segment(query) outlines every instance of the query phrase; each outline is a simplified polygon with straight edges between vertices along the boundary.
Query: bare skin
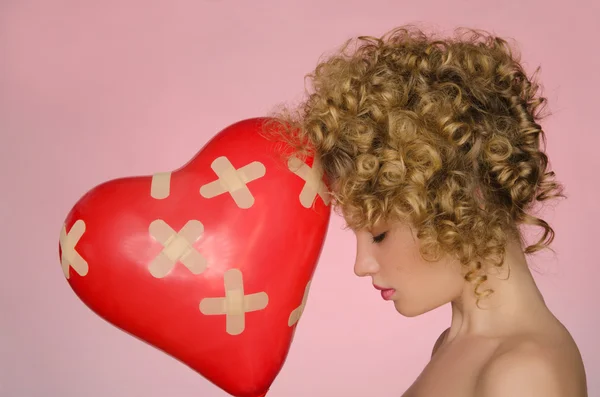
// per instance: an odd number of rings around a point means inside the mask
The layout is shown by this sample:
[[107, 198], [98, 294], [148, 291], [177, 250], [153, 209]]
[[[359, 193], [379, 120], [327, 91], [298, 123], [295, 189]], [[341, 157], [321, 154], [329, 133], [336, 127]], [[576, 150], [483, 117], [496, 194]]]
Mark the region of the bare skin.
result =
[[507, 397], [587, 397], [585, 372], [579, 351], [569, 332], [549, 310], [530, 272], [520, 243], [514, 239], [508, 244], [505, 264], [500, 272], [490, 273], [486, 286], [496, 291], [477, 306], [472, 285], [464, 280], [463, 271], [457, 261], [446, 258], [432, 264], [421, 258], [418, 249], [418, 241], [413, 230], [407, 225], [379, 223], [371, 230], [356, 231], [357, 247], [355, 270], [356, 275], [371, 277], [374, 285], [395, 290], [390, 299], [399, 313], [411, 317], [427, 312], [448, 303], [452, 305], [452, 320], [449, 328], [442, 333], [434, 345], [431, 360], [410, 388], [404, 393], [403, 397]]

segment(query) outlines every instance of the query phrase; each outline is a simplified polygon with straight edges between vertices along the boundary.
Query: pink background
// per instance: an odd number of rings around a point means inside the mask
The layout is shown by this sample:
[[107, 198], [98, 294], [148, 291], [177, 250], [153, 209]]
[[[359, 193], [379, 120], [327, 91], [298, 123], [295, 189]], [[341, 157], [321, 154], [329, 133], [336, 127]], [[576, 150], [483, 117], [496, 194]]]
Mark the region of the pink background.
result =
[[[349, 0], [243, 1], [225, 0], [131, 1], [3, 0], [0, 4], [0, 91], [2, 260], [0, 282], [0, 395], [8, 397], [45, 397], [224, 396], [223, 392], [177, 361], [114, 328], [86, 308], [68, 287], [58, 262], [57, 246], [60, 227], [71, 206], [87, 189], [109, 179], [177, 168], [191, 157], [215, 132], [239, 119], [264, 115], [278, 102], [297, 100], [303, 93], [303, 75], [312, 69], [320, 55], [332, 50], [352, 35], [381, 33], [402, 23], [423, 21], [445, 30], [460, 25], [486, 29], [519, 40], [529, 71], [541, 63], [544, 86], [554, 115], [546, 122], [551, 163], [566, 187], [569, 199], [543, 213], [556, 229], [555, 255], [549, 252], [536, 256], [531, 263], [539, 270], [537, 278], [549, 305], [572, 332], [581, 349], [588, 370], [590, 396], [600, 396], [600, 361], [598, 308], [600, 265], [597, 255], [599, 136], [597, 125], [600, 59], [598, 52], [600, 8], [596, 0], [420, 1]], [[290, 397], [311, 396], [329, 397], [400, 396], [427, 362], [434, 340], [450, 319], [447, 307], [411, 320], [401, 317], [373, 291], [368, 279], [357, 279], [353, 274], [354, 236], [341, 230], [342, 222], [334, 218], [312, 287], [309, 302], [286, 363], [269, 395]]]

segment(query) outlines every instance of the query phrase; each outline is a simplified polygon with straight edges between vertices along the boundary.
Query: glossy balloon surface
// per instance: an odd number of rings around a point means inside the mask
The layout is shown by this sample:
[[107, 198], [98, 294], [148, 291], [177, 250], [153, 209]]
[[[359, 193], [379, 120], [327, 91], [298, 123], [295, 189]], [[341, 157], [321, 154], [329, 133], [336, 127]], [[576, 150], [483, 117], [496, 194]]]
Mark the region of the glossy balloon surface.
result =
[[[238, 121], [219, 132], [184, 166], [172, 172], [112, 180], [93, 188], [76, 203], [66, 218], [61, 235], [59, 252], [62, 266], [70, 286], [81, 300], [105, 320], [178, 359], [234, 397], [258, 397], [266, 393], [284, 364], [325, 238], [330, 216], [330, 207], [317, 190], [323, 187], [318, 166], [308, 158], [302, 166], [305, 173], [291, 169], [278, 154], [277, 145], [260, 134], [263, 118]], [[226, 312], [230, 314], [206, 314], [209, 310]], [[228, 276], [231, 280], [227, 288], [224, 281]], [[302, 205], [311, 198], [311, 206]]]

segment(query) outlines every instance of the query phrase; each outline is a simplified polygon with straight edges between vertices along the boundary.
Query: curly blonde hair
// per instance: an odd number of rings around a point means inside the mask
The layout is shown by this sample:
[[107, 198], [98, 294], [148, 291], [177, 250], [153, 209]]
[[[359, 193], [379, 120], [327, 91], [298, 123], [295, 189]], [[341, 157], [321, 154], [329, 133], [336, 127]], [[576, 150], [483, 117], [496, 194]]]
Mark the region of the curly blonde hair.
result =
[[465, 280], [473, 283], [476, 296], [482, 298], [490, 294], [491, 290], [479, 291], [487, 278], [484, 265], [502, 266], [509, 234], [522, 239], [517, 225], [526, 224], [542, 227], [544, 235], [534, 244], [526, 247], [525, 252], [529, 254], [548, 247], [554, 238], [554, 231], [546, 221], [531, 214], [534, 203], [562, 196], [562, 188], [549, 168], [548, 158], [539, 145], [545, 137], [540, 121], [546, 99], [538, 94], [540, 84], [528, 76], [506, 40], [481, 31], [457, 28], [453, 37], [440, 38], [411, 26], [402, 26], [379, 37], [360, 37], [348, 41], [341, 50], [319, 64], [309, 76], [313, 88], [307, 99], [294, 110], [286, 109], [276, 112], [277, 131], [292, 147], [294, 156], [316, 155], [330, 184], [335, 207], [342, 212], [349, 227], [356, 229], [370, 227], [381, 219], [408, 222], [416, 229], [424, 259], [437, 260], [442, 252], [456, 257], [465, 268]]

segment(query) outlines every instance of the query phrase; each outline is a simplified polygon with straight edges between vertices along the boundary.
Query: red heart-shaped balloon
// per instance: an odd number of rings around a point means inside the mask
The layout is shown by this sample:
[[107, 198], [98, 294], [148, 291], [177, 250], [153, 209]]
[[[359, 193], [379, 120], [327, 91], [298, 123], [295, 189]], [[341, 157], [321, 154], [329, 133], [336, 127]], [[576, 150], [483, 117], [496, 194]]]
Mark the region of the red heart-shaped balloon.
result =
[[281, 142], [266, 139], [263, 133], [265, 117], [236, 122], [215, 135], [190, 162], [173, 172], [112, 180], [93, 188], [78, 201], [67, 216], [61, 233], [59, 250], [62, 267], [69, 284], [80, 299], [97, 314], [114, 325], [180, 360], [229, 394], [240, 397], [264, 396], [285, 362], [297, 323], [306, 303], [310, 282], [323, 246], [331, 212], [320, 167], [310, 158], [283, 160]]

